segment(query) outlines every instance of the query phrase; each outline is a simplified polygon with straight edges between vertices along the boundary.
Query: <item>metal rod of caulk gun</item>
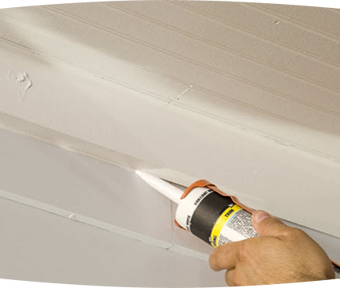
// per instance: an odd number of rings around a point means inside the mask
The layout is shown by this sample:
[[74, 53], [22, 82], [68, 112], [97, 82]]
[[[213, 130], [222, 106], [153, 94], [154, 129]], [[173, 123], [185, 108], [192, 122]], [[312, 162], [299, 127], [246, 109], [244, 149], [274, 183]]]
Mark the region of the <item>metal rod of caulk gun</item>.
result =
[[161, 193], [175, 203], [178, 204], [180, 203], [180, 198], [182, 195], [184, 191], [181, 190], [167, 182], [152, 175], [148, 173], [140, 171], [141, 170], [136, 170], [135, 173], [140, 177], [147, 183], [152, 187]]

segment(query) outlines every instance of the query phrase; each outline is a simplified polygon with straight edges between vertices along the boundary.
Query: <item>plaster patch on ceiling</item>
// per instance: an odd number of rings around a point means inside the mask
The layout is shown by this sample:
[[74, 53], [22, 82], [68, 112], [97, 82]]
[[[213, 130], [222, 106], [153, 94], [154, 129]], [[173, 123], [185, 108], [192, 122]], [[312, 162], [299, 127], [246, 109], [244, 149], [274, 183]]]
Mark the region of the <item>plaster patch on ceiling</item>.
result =
[[15, 92], [22, 102], [25, 99], [27, 92], [32, 86], [33, 84], [28, 75], [25, 71], [12, 70], [8, 70], [8, 83], [9, 81], [11, 91], [15, 91]]

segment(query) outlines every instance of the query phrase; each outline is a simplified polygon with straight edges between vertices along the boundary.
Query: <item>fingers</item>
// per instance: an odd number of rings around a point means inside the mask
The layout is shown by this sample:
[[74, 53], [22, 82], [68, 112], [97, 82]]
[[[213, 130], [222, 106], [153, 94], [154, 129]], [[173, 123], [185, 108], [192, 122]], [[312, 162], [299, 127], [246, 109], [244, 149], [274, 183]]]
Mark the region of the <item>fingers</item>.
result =
[[261, 210], [258, 210], [253, 213], [252, 219], [252, 223], [254, 228], [258, 233], [261, 236], [270, 236], [277, 237], [284, 236], [286, 233], [290, 228], [282, 222], [276, 218], [265, 212]]
[[214, 249], [214, 250], [210, 256], [209, 261], [210, 266], [214, 271], [218, 271], [226, 269], [230, 270], [235, 268], [237, 263], [237, 255], [239, 249], [241, 249], [242, 242], [231, 242], [233, 243], [229, 243], [219, 246], [219, 247]]

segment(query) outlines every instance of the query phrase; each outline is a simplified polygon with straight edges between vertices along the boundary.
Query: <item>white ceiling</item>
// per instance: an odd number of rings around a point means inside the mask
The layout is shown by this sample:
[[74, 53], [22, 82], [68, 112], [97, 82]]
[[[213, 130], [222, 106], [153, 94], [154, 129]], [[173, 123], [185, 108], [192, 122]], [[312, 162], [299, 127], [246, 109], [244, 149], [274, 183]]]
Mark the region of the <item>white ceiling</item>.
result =
[[[326, 212], [324, 220], [312, 218], [313, 209], [307, 207], [298, 212], [301, 203], [314, 208], [319, 202], [318, 193], [322, 193], [331, 206], [339, 200], [340, 140], [340, 10], [293, 6], [215, 2], [155, 2], [120, 2], [58, 5], [0, 10], [0, 89], [7, 92], [0, 95], [0, 108], [3, 126], [20, 130], [56, 144], [127, 166], [165, 167], [165, 178], [174, 177], [184, 184], [189, 178], [177, 176], [207, 177], [242, 195], [248, 204], [271, 211], [282, 217], [331, 234], [340, 226], [333, 218], [331, 211]], [[290, 202], [293, 196], [297, 200], [289, 210], [279, 207]], [[27, 130], [32, 123], [39, 128]]]

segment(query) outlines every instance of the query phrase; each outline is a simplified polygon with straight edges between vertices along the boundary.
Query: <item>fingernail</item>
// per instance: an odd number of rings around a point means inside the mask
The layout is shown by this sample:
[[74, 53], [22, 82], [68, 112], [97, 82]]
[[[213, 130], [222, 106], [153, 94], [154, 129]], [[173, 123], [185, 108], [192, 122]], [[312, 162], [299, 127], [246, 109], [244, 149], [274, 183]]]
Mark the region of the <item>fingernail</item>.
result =
[[256, 211], [255, 211], [253, 215], [253, 219], [255, 223], [259, 223], [265, 219], [270, 217], [270, 213], [269, 215], [267, 212], [260, 210]]

